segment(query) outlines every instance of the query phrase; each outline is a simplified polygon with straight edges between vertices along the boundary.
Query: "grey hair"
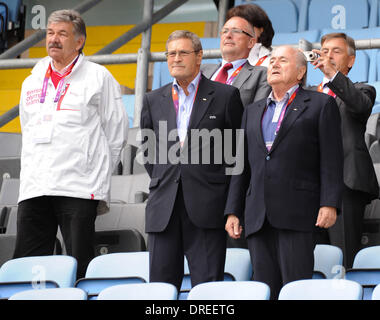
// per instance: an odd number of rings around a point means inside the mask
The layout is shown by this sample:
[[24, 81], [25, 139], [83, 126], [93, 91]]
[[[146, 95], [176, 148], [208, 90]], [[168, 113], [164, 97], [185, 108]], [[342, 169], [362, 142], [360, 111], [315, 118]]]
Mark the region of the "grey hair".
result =
[[167, 52], [169, 42], [180, 39], [190, 39], [192, 42], [193, 47], [194, 51], [198, 52], [202, 50], [202, 45], [199, 37], [194, 33], [190, 31], [186, 30], [176, 30], [170, 34], [166, 43], [166, 50]]
[[[86, 26], [84, 21], [80, 14], [77, 11], [69, 9], [64, 9], [62, 10], [58, 10], [51, 13], [48, 19], [48, 25], [52, 23], [64, 22], [68, 22], [72, 23], [74, 29], [74, 33], [77, 38], [80, 37], [84, 37], [84, 40], [86, 40], [87, 35], [86, 34]], [[84, 41], [83, 45], [79, 50], [80, 54], [81, 53], [85, 43], [85, 41]]]

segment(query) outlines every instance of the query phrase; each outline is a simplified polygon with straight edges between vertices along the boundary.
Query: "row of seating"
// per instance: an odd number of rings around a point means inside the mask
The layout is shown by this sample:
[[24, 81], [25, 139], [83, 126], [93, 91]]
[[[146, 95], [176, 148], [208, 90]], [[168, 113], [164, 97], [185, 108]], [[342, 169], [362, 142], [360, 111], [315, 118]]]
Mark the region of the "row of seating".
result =
[[[87, 299], [96, 300], [104, 289], [116, 286], [149, 283], [149, 253], [145, 251], [140, 252], [116, 253], [98, 256], [91, 261], [87, 269], [85, 278], [75, 280], [77, 262], [73, 257], [60, 255], [12, 259], [3, 264], [0, 269], [0, 299], [7, 299], [17, 293], [22, 291], [34, 289], [69, 288], [78, 288], [84, 291]], [[313, 279], [294, 282], [283, 286], [283, 292], [290, 290], [286, 293], [280, 294], [280, 298], [291, 299], [290, 292], [300, 285], [305, 291], [305, 286], [309, 288], [305, 293], [292, 296], [295, 299], [371, 299], [380, 289], [375, 288], [380, 284], [380, 246], [371, 247], [359, 251], [355, 258], [353, 268], [342, 273], [341, 265], [342, 255], [340, 249], [329, 245], [318, 245], [315, 252], [316, 268], [323, 265], [323, 270], [330, 270], [329, 277], [314, 276]], [[191, 288], [189, 272], [186, 260], [184, 260], [184, 269], [185, 275], [180, 292], [175, 292], [175, 297], [180, 300], [195, 298], [195, 288], [203, 286], [214, 286], [213, 294], [206, 297], [197, 296], [197, 299], [259, 299], [256, 295], [243, 296], [239, 295], [249, 283], [254, 284], [249, 250], [240, 248], [228, 248], [226, 253], [225, 274], [225, 281], [212, 284], [204, 284]], [[344, 296], [351, 288], [356, 288], [356, 294]], [[128, 299], [139, 296], [134, 293]], [[221, 286], [230, 288], [227, 290], [222, 290]], [[333, 273], [338, 269], [340, 270], [338, 274]], [[334, 296], [332, 291], [336, 291]]]
[[380, 25], [379, 22], [380, 13], [378, 0], [342, 0], [338, 1], [324, 0], [235, 0], [235, 6], [250, 3], [255, 3], [264, 9], [272, 22], [275, 32], [295, 32], [327, 28], [342, 29], [375, 27]]

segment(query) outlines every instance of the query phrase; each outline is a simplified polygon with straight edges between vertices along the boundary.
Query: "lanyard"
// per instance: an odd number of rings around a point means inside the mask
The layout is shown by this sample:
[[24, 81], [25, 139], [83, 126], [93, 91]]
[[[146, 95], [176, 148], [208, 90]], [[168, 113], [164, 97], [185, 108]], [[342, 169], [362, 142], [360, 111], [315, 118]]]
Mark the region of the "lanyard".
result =
[[[323, 82], [321, 82], [318, 87], [317, 90], [318, 92], [322, 92], [323, 94]], [[329, 95], [335, 98], [336, 96], [334, 92], [329, 88], [328, 92], [326, 93]]]
[[[61, 79], [57, 87], [57, 92], [54, 101], [56, 103], [58, 102], [61, 95], [62, 88], [65, 80], [65, 77], [69, 74], [70, 74], [73, 68], [79, 57], [79, 54], [77, 57], [64, 74]], [[40, 103], [44, 103], [46, 98], [48, 82], [50, 77], [51, 77], [52, 69], [51, 64], [49, 64], [49, 66], [46, 72], [45, 77], [43, 83], [42, 91], [40, 101]]]
[[256, 66], [260, 66], [268, 56], [269, 55], [266, 55], [262, 57], [257, 61], [258, 62], [254, 65]]
[[230, 85], [240, 72], [243, 67], [246, 63], [246, 62], [243, 64], [233, 72], [229, 79], [226, 82], [226, 84]]
[[[172, 96], [175, 109], [177, 115], [178, 115], [179, 105], [179, 98], [178, 91], [176, 90], [174, 85], [172, 85]], [[193, 101], [193, 105], [195, 100], [197, 93], [199, 87], [200, 79], [201, 78], [199, 78], [196, 90]]]
[[275, 134], [277, 135], [278, 132], [280, 128], [282, 122], [285, 115], [285, 113], [288, 107], [293, 101], [295, 98], [299, 88], [298, 87], [289, 99], [285, 107], [282, 111], [280, 115], [279, 119], [277, 123]]

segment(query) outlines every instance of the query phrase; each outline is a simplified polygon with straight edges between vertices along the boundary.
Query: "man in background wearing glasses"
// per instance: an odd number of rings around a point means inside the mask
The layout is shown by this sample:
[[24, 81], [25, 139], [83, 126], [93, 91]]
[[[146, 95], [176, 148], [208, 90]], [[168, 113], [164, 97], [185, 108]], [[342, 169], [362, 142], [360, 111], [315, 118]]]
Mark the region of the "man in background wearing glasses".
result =
[[[169, 71], [175, 81], [145, 95], [141, 116], [141, 128], [155, 133], [155, 160], [145, 165], [151, 178], [149, 199], [146, 208], [146, 231], [149, 235], [148, 249], [150, 254], [150, 282], [170, 282], [180, 290], [184, 271], [184, 254], [187, 258], [191, 277], [192, 286], [205, 282], [223, 280], [226, 246], [226, 233], [224, 229], [224, 210], [230, 178], [226, 173], [228, 162], [225, 158], [219, 159], [215, 154], [229, 148], [233, 153], [236, 129], [240, 126], [243, 107], [238, 91], [235, 87], [211, 81], [199, 73], [203, 53], [200, 39], [192, 32], [180, 30], [172, 33], [167, 40], [167, 59]], [[220, 133], [219, 137], [209, 139], [196, 137], [194, 133], [200, 132], [207, 133]], [[224, 135], [227, 130], [232, 133], [232, 145], [227, 146]], [[179, 162], [171, 161], [170, 155], [174, 149]], [[160, 161], [163, 154], [167, 155], [167, 161]], [[168, 129], [163, 132], [163, 125]], [[208, 153], [210, 157], [203, 157]]]
[[254, 27], [246, 20], [235, 15], [226, 22], [221, 31], [220, 47], [223, 60], [221, 64], [204, 64], [201, 68], [202, 73], [208, 78], [212, 80], [224, 83], [229, 84], [239, 89], [240, 95], [244, 106], [267, 97], [270, 92], [270, 88], [267, 82], [266, 75], [266, 67], [261, 66], [260, 60], [253, 67], [247, 60], [250, 52], [256, 41], [254, 34]]

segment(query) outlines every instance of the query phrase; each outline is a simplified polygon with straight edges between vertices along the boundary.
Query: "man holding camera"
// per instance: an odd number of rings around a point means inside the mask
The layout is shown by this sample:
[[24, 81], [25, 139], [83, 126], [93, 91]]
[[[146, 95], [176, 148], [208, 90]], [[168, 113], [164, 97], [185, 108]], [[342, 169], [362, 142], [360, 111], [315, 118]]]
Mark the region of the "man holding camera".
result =
[[[323, 72], [324, 78], [316, 90], [330, 95], [335, 98], [340, 111], [344, 156], [344, 186], [342, 208], [342, 213], [339, 217], [335, 226], [330, 229], [328, 233], [324, 231], [320, 233], [329, 239], [329, 243], [343, 248], [344, 262], [346, 268], [351, 268], [355, 255], [360, 247], [362, 231], [362, 223], [365, 207], [372, 200], [379, 197], [379, 189], [373, 165], [367, 148], [364, 139], [366, 124], [375, 101], [376, 91], [372, 86], [364, 83], [354, 83], [349, 79], [348, 74], [355, 61], [355, 41], [344, 33], [331, 33], [323, 36], [321, 40], [321, 50], [312, 50], [320, 56], [311, 63]], [[322, 239], [319, 241], [327, 241]]]

